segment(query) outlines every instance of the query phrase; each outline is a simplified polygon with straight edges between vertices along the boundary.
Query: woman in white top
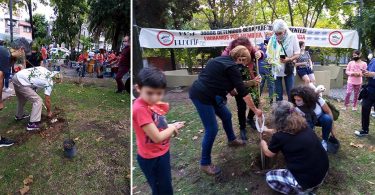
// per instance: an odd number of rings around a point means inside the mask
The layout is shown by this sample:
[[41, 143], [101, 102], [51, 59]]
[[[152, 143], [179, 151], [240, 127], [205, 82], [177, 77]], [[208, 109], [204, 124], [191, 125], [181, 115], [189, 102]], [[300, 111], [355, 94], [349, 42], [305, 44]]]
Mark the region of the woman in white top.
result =
[[295, 60], [299, 57], [300, 53], [300, 49], [298, 40], [297, 35], [291, 32], [288, 28], [286, 22], [280, 19], [276, 19], [273, 24], [273, 30], [274, 34], [270, 37], [269, 43], [267, 47], [267, 53], [268, 61], [272, 66], [273, 72], [275, 76], [275, 90], [277, 94], [276, 100], [279, 101], [283, 100], [283, 89], [282, 80], [284, 79], [287, 94], [290, 101], [290, 91], [293, 87], [294, 83], [294, 78], [295, 72], [293, 62]]
[[302, 115], [304, 116], [308, 124], [313, 130], [316, 125], [322, 127], [322, 143], [323, 147], [327, 150], [327, 142], [329, 139], [330, 133], [334, 138], [334, 135], [332, 131], [334, 127], [333, 121], [333, 115], [331, 110], [323, 98], [318, 95], [311, 87], [307, 86], [299, 86], [291, 90], [291, 95], [292, 99], [291, 102], [296, 106], [296, 110]]

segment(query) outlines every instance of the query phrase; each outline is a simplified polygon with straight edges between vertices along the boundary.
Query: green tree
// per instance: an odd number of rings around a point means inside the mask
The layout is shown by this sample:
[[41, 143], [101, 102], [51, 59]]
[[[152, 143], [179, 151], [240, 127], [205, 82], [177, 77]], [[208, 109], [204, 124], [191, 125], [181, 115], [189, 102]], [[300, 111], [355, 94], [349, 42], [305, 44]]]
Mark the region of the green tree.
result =
[[89, 23], [89, 28], [94, 34], [97, 38], [98, 37], [103, 34], [107, 39], [112, 40], [112, 48], [118, 51], [121, 45], [121, 40], [123, 36], [130, 33], [130, 0], [93, 0], [88, 3], [90, 8], [88, 13]]
[[82, 24], [84, 23], [85, 17], [88, 11], [88, 8], [86, 0], [51, 0], [51, 5], [54, 6], [54, 10], [57, 17], [54, 23], [52, 31], [52, 35], [57, 43], [65, 42], [69, 48], [74, 49], [75, 45], [76, 39], [79, 34]]
[[32, 29], [34, 34], [34, 38], [46, 38], [48, 34], [47, 33], [48, 21], [46, 20], [44, 15], [39, 14], [35, 14], [33, 17], [33, 26], [34, 28]]

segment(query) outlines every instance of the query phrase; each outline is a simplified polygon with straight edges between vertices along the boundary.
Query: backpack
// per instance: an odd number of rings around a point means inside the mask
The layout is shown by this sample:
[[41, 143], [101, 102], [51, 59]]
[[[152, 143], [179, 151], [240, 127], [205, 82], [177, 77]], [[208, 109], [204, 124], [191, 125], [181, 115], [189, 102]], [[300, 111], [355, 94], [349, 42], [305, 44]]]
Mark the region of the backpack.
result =
[[327, 100], [325, 100], [326, 104], [327, 104], [331, 111], [333, 116], [333, 120], [335, 121], [339, 118], [340, 114], [340, 112], [336, 107], [334, 104]]

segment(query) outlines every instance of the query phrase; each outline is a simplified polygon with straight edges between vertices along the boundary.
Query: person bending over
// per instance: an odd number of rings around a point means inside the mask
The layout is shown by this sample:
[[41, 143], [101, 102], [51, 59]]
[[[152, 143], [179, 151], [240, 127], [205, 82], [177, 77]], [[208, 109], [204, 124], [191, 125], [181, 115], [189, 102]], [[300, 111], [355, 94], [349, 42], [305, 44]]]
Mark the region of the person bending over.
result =
[[258, 116], [262, 116], [262, 111], [257, 108], [254, 103], [241, 78], [241, 74], [236, 64], [242, 64], [242, 62], [250, 60], [250, 54], [248, 49], [243, 46], [237, 46], [230, 52], [230, 56], [222, 56], [214, 58], [208, 61], [205, 67], [199, 75], [197, 80], [193, 84], [189, 92], [189, 96], [196, 108], [205, 129], [202, 144], [202, 149], [200, 165], [202, 171], [210, 175], [220, 174], [221, 170], [211, 162], [211, 153], [214, 141], [218, 132], [217, 116], [221, 119], [228, 141], [228, 145], [232, 147], [241, 146], [245, 144], [242, 140], [236, 138], [233, 130], [231, 113], [226, 105], [226, 97], [228, 93], [234, 89], [236, 89], [238, 96], [242, 97], [251, 110]]
[[277, 103], [273, 108], [272, 115], [272, 122], [275, 126], [275, 129], [266, 129], [263, 134], [263, 136], [272, 136], [269, 145], [265, 140], [261, 139], [260, 146], [265, 155], [266, 156], [271, 158], [281, 151], [286, 161], [286, 169], [277, 169], [267, 172], [266, 177], [267, 184], [274, 190], [283, 194], [307, 194], [322, 184], [329, 168], [329, 162], [328, 157], [318, 138], [314, 132], [309, 126], [301, 115], [297, 113], [292, 103], [286, 101], [282, 101]]

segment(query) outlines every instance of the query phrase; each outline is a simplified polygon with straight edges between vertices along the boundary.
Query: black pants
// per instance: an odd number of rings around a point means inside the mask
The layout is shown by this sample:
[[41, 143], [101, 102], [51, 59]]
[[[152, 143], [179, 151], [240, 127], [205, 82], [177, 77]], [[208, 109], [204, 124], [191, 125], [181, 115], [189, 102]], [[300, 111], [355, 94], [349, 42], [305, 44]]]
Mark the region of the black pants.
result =
[[240, 128], [241, 129], [245, 129], [246, 127], [246, 123], [247, 119], [252, 120], [253, 120], [254, 116], [255, 116], [254, 112], [250, 109], [246, 119], [246, 111], [248, 106], [247, 105], [243, 98], [237, 95], [235, 98], [237, 106], [237, 111]]
[[152, 194], [155, 195], [173, 195], [173, 191], [171, 173], [170, 159], [170, 155], [169, 150], [167, 153], [163, 155], [156, 158], [148, 159], [142, 158], [142, 157], [138, 155], [137, 157], [138, 163], [148, 182], [152, 190]]
[[372, 107], [375, 105], [375, 94], [373, 93], [369, 93], [367, 97], [363, 98], [362, 103], [361, 119], [362, 121], [362, 130], [369, 132], [370, 115]]

